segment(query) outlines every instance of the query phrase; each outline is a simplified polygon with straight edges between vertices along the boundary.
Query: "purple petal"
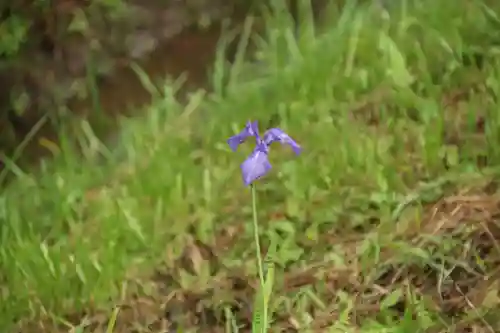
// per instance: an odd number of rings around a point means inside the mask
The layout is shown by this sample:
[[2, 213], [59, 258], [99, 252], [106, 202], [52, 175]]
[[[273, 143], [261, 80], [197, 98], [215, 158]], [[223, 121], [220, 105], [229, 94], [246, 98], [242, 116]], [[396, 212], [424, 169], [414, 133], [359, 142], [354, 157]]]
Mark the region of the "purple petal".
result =
[[268, 159], [268, 151], [267, 147], [263, 142], [257, 146], [253, 152], [241, 165], [242, 175], [244, 183], [247, 186], [256, 180], [268, 173], [271, 168], [271, 165]]
[[297, 155], [300, 154], [301, 150], [302, 150], [299, 144], [295, 141], [288, 135], [285, 132], [278, 128], [270, 128], [264, 135], [264, 140], [263, 138], [264, 143], [268, 146], [272, 143], [277, 141], [281, 143], [282, 144], [286, 144], [290, 146]]
[[248, 121], [243, 131], [242, 131], [238, 134], [231, 137], [227, 140], [227, 142], [230, 147], [232, 151], [236, 151], [239, 145], [243, 143], [248, 137], [254, 137], [257, 139], [257, 143], [260, 139], [260, 138], [258, 130], [258, 122], [256, 121], [252, 122]]

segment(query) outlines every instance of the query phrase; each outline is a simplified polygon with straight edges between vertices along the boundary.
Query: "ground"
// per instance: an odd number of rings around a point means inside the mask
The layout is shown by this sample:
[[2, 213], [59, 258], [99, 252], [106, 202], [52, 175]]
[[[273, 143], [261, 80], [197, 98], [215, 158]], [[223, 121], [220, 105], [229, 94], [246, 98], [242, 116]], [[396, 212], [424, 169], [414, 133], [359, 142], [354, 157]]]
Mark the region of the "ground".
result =
[[485, 2], [424, 0], [340, 6], [334, 4], [322, 13], [324, 22], [317, 30], [305, 19], [298, 30], [284, 10], [267, 13], [266, 33], [254, 38], [258, 53], [252, 62], [239, 53], [231, 67], [220, 58], [214, 66], [211, 92], [195, 91], [187, 104], [176, 103], [173, 86], [165, 86], [145, 117], [124, 122], [119, 155], [109, 151], [87, 129], [79, 144], [85, 158], [78, 157], [63, 140], [53, 159], [34, 174], [9, 165], [19, 178], [2, 192], [0, 326], [26, 332], [250, 332], [254, 299], [258, 283], [252, 228], [251, 192], [241, 181], [239, 165], [252, 148], [250, 141], [233, 154], [226, 144], [227, 138], [240, 130], [248, 119], [259, 120], [262, 129], [278, 125], [303, 146], [303, 153], [297, 157], [284, 146], [274, 144], [271, 153], [272, 172], [256, 183], [259, 221], [264, 254], [272, 243], [278, 246], [271, 260], [275, 265], [275, 286], [271, 299], [271, 332], [500, 332], [499, 262], [500, 258], [499, 138], [500, 127], [498, 111], [499, 65], [495, 44], [499, 8]]

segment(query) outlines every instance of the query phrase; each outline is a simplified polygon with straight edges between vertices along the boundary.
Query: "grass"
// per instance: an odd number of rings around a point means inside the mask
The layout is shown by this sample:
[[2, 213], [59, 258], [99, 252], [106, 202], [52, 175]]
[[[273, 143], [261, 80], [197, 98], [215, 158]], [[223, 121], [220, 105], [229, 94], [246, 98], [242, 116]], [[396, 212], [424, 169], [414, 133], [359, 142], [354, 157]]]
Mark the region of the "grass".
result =
[[7, 332], [14, 324], [24, 332], [160, 332], [168, 325], [177, 326], [177, 332], [247, 332], [252, 318], [252, 302], [258, 282], [253, 243], [251, 193], [242, 185], [238, 166], [250, 148], [244, 147], [234, 155], [224, 142], [250, 119], [259, 119], [261, 127], [280, 126], [303, 145], [304, 151], [300, 158], [291, 158], [289, 151], [275, 147], [272, 158], [273, 172], [258, 183], [260, 234], [264, 250], [275, 243], [275, 284], [271, 302], [271, 331], [330, 332], [496, 332], [500, 330], [499, 270], [500, 250], [499, 202], [500, 118], [498, 101], [500, 64], [495, 44], [500, 8], [484, 1], [392, 1], [385, 10], [377, 4], [353, 4], [340, 7], [335, 0], [324, 14], [327, 19], [317, 30], [305, 14], [297, 36], [289, 14], [279, 8], [266, 14], [267, 32], [254, 38], [258, 61], [248, 62], [241, 51], [232, 67], [220, 60], [214, 65], [213, 92], [194, 92], [186, 106], [174, 100], [175, 82], [165, 85], [143, 119], [124, 121], [119, 155], [109, 150], [86, 129], [78, 142], [85, 158], [78, 157], [62, 129], [60, 153], [33, 174], [10, 165], [18, 179], [3, 190], [0, 202], [1, 230], [0, 267], [1, 277], [0, 326]]

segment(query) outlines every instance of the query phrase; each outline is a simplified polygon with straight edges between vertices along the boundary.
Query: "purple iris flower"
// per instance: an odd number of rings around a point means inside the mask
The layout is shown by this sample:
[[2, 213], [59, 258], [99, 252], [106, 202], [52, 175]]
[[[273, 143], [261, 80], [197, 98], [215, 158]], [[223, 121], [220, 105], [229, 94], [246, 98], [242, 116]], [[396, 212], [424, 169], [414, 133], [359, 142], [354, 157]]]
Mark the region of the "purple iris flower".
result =
[[282, 130], [278, 128], [271, 128], [265, 132], [263, 138], [260, 138], [257, 121], [252, 122], [248, 121], [244, 130], [240, 133], [228, 139], [227, 141], [232, 151], [236, 151], [239, 145], [243, 143], [248, 137], [255, 137], [256, 141], [256, 146], [254, 150], [251, 154], [241, 165], [242, 174], [244, 183], [248, 186], [249, 184], [265, 175], [270, 171], [271, 167], [268, 157], [270, 146], [273, 142], [278, 142], [289, 145], [297, 155], [301, 153], [301, 147], [288, 135]]

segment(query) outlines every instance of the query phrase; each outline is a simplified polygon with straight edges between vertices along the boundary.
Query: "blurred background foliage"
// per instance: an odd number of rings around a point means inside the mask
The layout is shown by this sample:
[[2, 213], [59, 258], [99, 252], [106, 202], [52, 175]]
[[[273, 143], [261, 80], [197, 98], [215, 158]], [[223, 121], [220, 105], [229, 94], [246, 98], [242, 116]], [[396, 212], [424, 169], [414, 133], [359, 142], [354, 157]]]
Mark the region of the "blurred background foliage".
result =
[[[71, 99], [90, 99], [88, 90], [99, 87], [89, 87], [89, 82], [94, 84], [102, 78], [113, 76], [113, 68], [127, 66], [137, 59], [146, 57], [157, 47], [174, 35], [194, 25], [205, 28], [223, 17], [231, 16], [236, 8], [250, 9], [250, 6], [264, 1], [222, 0], [18, 0], [0, 2], [0, 154], [18, 144], [41, 118], [49, 112], [52, 119]], [[103, 112], [92, 105], [92, 112]], [[77, 113], [81, 110], [71, 110]]]

